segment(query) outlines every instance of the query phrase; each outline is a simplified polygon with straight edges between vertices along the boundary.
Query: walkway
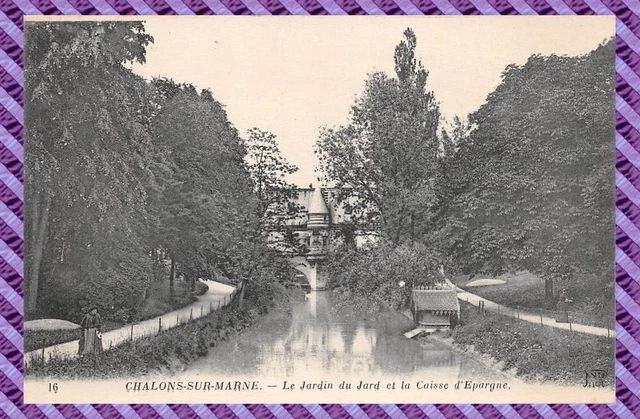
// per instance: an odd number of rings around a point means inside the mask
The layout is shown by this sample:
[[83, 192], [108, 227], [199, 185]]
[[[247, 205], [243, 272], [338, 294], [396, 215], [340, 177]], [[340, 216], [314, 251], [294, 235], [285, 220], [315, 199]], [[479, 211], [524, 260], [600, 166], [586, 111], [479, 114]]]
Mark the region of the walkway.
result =
[[[235, 288], [215, 281], [205, 281], [209, 288], [203, 295], [197, 297], [198, 301], [180, 309], [164, 314], [164, 315], [103, 333], [103, 346], [105, 350], [119, 345], [127, 341], [157, 334], [160, 326], [165, 330], [186, 322], [191, 318], [198, 318], [218, 309], [231, 302], [231, 295]], [[32, 351], [25, 354], [25, 365], [36, 359], [40, 359], [44, 356], [47, 361], [52, 357], [65, 358], [73, 358], [78, 356], [78, 339], [70, 342], [63, 343]]]
[[506, 316], [515, 317], [528, 322], [540, 324], [541, 322], [545, 326], [568, 330], [572, 330], [576, 332], [615, 338], [615, 330], [604, 328], [573, 323], [557, 323], [554, 318], [537, 314], [521, 309], [520, 310], [509, 307], [490, 301], [485, 298], [479, 296], [463, 290], [457, 286], [458, 298], [462, 301], [466, 301], [477, 306], [480, 301], [484, 301], [485, 306], [485, 310], [501, 314]]

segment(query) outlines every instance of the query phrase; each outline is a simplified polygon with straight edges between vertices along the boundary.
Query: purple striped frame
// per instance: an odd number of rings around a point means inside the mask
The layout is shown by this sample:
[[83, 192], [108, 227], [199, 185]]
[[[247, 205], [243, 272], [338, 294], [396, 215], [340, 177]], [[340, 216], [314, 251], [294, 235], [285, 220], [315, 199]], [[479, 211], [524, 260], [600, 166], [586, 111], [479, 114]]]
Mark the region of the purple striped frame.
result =
[[[632, 418], [640, 415], [640, 225], [640, 0], [30, 0], [0, 0], [0, 313], [0, 416], [12, 418], [72, 418], [94, 417], [115, 418], [260, 417], [295, 417], [316, 418], [339, 417], [461, 418], [612, 417]], [[23, 18], [26, 14], [35, 15], [359, 15], [616, 15], [616, 145], [617, 149], [616, 162], [616, 290], [617, 308], [616, 403], [612, 405], [209, 405], [23, 405], [23, 398], [23, 211], [23, 68]]]

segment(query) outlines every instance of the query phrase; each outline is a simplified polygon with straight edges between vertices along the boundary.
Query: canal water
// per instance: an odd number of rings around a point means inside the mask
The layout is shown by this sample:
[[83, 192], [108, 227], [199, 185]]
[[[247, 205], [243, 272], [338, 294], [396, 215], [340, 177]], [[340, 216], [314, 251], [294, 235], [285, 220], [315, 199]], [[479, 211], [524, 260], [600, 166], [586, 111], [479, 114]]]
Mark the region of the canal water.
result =
[[190, 376], [241, 377], [339, 377], [383, 377], [396, 376], [408, 379], [446, 380], [450, 382], [465, 379], [498, 381], [506, 379], [505, 374], [491, 369], [472, 358], [435, 339], [428, 338], [418, 341], [405, 338], [403, 333], [413, 328], [411, 320], [401, 314], [393, 312], [384, 313], [373, 319], [365, 319], [360, 316], [334, 310], [330, 291], [310, 292], [308, 300], [301, 297], [292, 303], [290, 309], [277, 309], [268, 314], [255, 325], [212, 349], [208, 355], [189, 365], [184, 372]]

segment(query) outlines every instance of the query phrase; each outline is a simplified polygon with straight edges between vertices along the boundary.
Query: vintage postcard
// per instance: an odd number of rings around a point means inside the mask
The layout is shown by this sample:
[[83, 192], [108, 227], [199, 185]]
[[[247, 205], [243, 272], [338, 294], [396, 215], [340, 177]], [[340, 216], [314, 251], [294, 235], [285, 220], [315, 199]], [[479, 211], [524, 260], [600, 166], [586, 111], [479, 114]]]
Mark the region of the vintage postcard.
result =
[[614, 241], [615, 81], [615, 17], [587, 16], [515, 17], [26, 17], [25, 24], [25, 403], [613, 403], [615, 399]]

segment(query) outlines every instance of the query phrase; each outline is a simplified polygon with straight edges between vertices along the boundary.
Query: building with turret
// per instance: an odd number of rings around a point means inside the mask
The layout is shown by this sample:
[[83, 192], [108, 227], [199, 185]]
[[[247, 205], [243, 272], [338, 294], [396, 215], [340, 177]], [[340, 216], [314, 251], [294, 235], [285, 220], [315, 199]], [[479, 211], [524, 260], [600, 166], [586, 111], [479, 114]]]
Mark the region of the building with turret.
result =
[[[348, 196], [342, 200], [340, 194], [345, 191], [337, 188], [314, 188], [311, 184], [308, 188], [299, 188], [296, 202], [300, 210], [298, 216], [290, 220], [278, 231], [271, 234], [274, 243], [279, 242], [287, 235], [294, 237], [298, 244], [300, 251], [287, 254], [293, 265], [303, 276], [298, 278], [307, 282], [312, 289], [323, 289], [326, 285], [326, 279], [322, 271], [322, 263], [326, 258], [328, 250], [333, 246], [337, 246], [340, 242], [336, 231], [341, 225], [352, 221], [352, 201]], [[370, 235], [356, 235], [356, 243], [361, 244], [370, 239]]]
[[[336, 232], [344, 224], [352, 222], [353, 197], [345, 190], [334, 188], [313, 188], [310, 184], [309, 188], [299, 189], [296, 202], [300, 210], [296, 218], [290, 219], [280, 230], [272, 232], [274, 243], [279, 242], [287, 235], [297, 241], [299, 250], [284, 252], [293, 266], [299, 273], [294, 279], [295, 283], [308, 285], [312, 290], [326, 289], [328, 279], [323, 271], [323, 264], [330, 249], [340, 244], [341, 238]], [[447, 328], [457, 323], [460, 311], [456, 288], [448, 279], [444, 283], [436, 284], [430, 288], [417, 288], [412, 290], [411, 307], [417, 331]], [[370, 231], [356, 231], [354, 239], [356, 246], [377, 241], [378, 236], [374, 232]]]

